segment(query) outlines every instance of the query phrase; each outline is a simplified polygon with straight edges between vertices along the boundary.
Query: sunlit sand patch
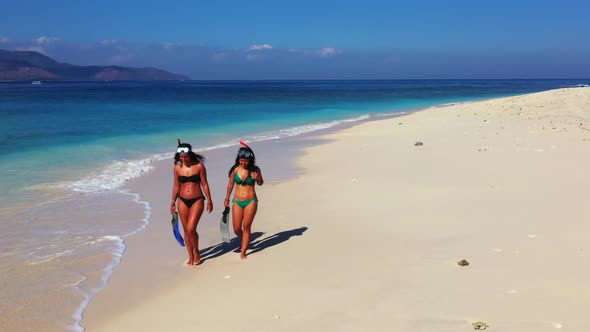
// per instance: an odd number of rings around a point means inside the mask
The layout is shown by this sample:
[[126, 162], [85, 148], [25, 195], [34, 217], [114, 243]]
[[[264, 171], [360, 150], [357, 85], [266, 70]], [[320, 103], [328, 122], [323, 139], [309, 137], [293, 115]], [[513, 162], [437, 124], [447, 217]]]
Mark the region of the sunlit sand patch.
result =
[[503, 252], [503, 249], [499, 248], [490, 248], [490, 250], [494, 252], [499, 253]]
[[538, 236], [535, 234], [529, 234], [528, 237], [532, 239], [536, 238]]
[[517, 294], [518, 292], [519, 291], [513, 289], [511, 290], [506, 291], [507, 294]]
[[563, 328], [563, 324], [557, 322], [553, 322], [552, 325], [554, 328], [559, 329]]

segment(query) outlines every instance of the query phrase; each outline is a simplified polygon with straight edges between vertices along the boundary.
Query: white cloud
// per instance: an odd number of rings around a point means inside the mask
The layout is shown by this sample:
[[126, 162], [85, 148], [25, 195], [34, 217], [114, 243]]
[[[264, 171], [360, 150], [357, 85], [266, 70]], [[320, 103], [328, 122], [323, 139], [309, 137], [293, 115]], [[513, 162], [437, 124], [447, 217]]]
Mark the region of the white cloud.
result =
[[251, 45], [248, 49], [248, 51], [262, 50], [266, 50], [274, 48], [271, 45], [267, 44], [263, 44], [261, 45]]
[[341, 53], [341, 51], [337, 50], [334, 48], [321, 48], [323, 49], [319, 50], [319, 55], [322, 57], [330, 57]]
[[58, 39], [60, 38], [51, 37], [47, 37], [43, 36], [41, 37], [40, 37], [35, 40], [37, 44], [41, 45], [46, 44], [52, 43], [52, 42], [60, 40]]
[[305, 50], [304, 49], [303, 54], [307, 55], [323, 57], [331, 57], [337, 55], [342, 54], [342, 51], [334, 48], [328, 47], [329, 48], [325, 48], [314, 50]]

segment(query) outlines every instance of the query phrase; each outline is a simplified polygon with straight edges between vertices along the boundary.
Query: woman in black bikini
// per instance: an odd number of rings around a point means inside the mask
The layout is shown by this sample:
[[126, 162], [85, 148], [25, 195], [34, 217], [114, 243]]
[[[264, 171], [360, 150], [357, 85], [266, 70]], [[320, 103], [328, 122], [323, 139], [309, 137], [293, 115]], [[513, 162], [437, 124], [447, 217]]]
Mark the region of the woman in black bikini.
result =
[[[186, 246], [189, 257], [186, 265], [196, 265], [200, 264], [201, 260], [198, 247], [198, 240], [197, 225], [204, 210], [206, 197], [207, 212], [211, 214], [213, 207], [207, 177], [206, 169], [203, 163], [204, 157], [193, 152], [190, 144], [186, 143], [182, 143], [178, 140], [178, 147], [175, 155], [174, 180], [171, 205], [170, 210], [171, 214], [175, 213], [177, 204], [179, 214], [184, 230]], [[180, 201], [176, 202], [177, 197]]]
[[251, 227], [257, 211], [258, 201], [255, 190], [255, 184], [263, 185], [264, 181], [259, 167], [255, 165], [255, 158], [253, 150], [244, 143], [240, 142], [244, 146], [239, 149], [234, 165], [230, 169], [228, 174], [229, 180], [226, 197], [224, 203], [225, 206], [229, 206], [230, 202], [229, 198], [235, 186], [236, 187], [234, 195], [232, 212], [233, 228], [235, 233], [241, 241], [241, 258], [246, 259], [246, 252], [251, 236]]

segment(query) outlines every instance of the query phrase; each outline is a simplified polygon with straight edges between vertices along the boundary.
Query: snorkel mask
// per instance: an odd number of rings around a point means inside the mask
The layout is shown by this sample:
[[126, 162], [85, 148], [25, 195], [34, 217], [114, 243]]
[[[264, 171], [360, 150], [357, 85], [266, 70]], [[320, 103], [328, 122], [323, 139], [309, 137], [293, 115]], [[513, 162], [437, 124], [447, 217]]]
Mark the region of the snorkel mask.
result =
[[177, 149], [177, 153], [187, 153], [191, 150], [187, 147], [178, 147]]
[[181, 146], [182, 144], [180, 140], [181, 139], [177, 139], [178, 142], [178, 146], [176, 152], [179, 153], [187, 153], [191, 151], [191, 148], [186, 146]]
[[241, 158], [248, 159], [252, 159], [255, 157], [253, 151], [247, 144], [242, 141], [238, 142], [243, 146], [244, 146], [244, 148], [240, 148], [238, 152], [238, 157]]

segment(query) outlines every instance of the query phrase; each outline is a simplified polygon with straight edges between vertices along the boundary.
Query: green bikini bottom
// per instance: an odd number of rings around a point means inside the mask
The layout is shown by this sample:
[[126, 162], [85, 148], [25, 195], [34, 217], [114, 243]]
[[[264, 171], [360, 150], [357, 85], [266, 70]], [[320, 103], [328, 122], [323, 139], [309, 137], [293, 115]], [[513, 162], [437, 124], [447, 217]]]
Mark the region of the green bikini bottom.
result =
[[238, 200], [234, 198], [232, 201], [242, 208], [243, 208], [247, 207], [250, 203], [254, 201], [258, 202], [258, 201], [257, 197], [254, 197], [254, 198], [247, 200], [244, 201]]

